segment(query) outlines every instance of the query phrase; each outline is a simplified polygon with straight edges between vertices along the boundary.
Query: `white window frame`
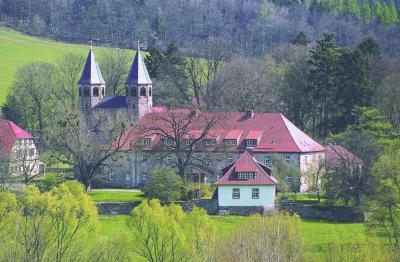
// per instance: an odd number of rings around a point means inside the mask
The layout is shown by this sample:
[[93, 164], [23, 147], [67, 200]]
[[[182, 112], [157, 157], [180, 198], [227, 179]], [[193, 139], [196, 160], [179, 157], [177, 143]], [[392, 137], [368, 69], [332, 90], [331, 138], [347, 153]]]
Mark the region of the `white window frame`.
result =
[[240, 188], [232, 188], [232, 199], [240, 199]]
[[255, 139], [247, 139], [246, 141], [246, 145], [249, 147], [256, 147], [257, 145], [257, 140]]
[[290, 155], [285, 155], [285, 162], [286, 164], [290, 164], [291, 160], [290, 162]]
[[271, 161], [271, 157], [269, 155], [265, 155], [267, 156], [264, 156], [264, 163], [265, 165], [269, 165]]
[[131, 172], [126, 172], [125, 175], [125, 180], [127, 181], [131, 180]]
[[237, 139], [226, 139], [225, 141], [225, 145], [228, 146], [236, 146], [237, 144]]
[[252, 188], [252, 199], [259, 199], [259, 196], [260, 192], [259, 188]]
[[151, 138], [143, 138], [141, 141], [141, 145], [146, 145], [144, 146], [148, 145], [151, 145]]
[[233, 157], [228, 157], [228, 162], [229, 164], [233, 163]]
[[147, 181], [147, 173], [142, 173], [142, 181]]
[[172, 160], [172, 155], [168, 155], [166, 158], [166, 163], [168, 164], [172, 163], [173, 159]]
[[206, 146], [215, 146], [216, 144], [216, 140], [214, 139], [206, 139]]
[[114, 181], [115, 180], [115, 176], [114, 172], [110, 171], [109, 174], [109, 181]]
[[168, 138], [163, 138], [163, 144], [169, 146], [174, 145], [174, 141], [172, 139]]

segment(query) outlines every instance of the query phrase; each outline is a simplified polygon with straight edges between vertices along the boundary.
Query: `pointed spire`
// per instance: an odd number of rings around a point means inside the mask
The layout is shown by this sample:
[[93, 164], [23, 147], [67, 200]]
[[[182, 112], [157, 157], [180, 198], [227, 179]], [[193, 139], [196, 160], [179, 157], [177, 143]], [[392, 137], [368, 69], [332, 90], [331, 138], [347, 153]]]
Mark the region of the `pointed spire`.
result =
[[82, 85], [89, 84], [105, 84], [105, 82], [99, 67], [96, 61], [94, 53], [92, 49], [92, 42], [91, 45], [89, 53], [80, 79], [78, 83], [78, 84]]
[[147, 70], [146, 66], [143, 60], [138, 41], [138, 46], [136, 54], [133, 62], [127, 79], [125, 83], [128, 85], [148, 84], [152, 84], [152, 82]]

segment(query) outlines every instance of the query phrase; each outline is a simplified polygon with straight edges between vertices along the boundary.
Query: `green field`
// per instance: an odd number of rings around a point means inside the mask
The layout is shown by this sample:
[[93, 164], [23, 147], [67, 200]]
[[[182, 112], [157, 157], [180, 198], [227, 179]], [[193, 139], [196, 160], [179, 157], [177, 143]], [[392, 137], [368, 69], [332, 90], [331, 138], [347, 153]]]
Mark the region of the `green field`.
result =
[[94, 202], [122, 202], [139, 201], [144, 199], [144, 193], [141, 192], [123, 191], [101, 190], [94, 190], [88, 194], [92, 197], [92, 198]]
[[[327, 244], [333, 241], [336, 243], [349, 243], [355, 240], [366, 237], [365, 225], [361, 223], [334, 223], [322, 221], [317, 221], [301, 220], [301, 227], [307, 249], [306, 257], [311, 257], [318, 260], [320, 259], [324, 260], [324, 251], [326, 248]], [[129, 229], [126, 223], [128, 216], [126, 215], [118, 215], [116, 216], [102, 216], [100, 219], [100, 228], [98, 232], [91, 234], [91, 237], [103, 237], [112, 236], [119, 232], [128, 232]], [[212, 219], [215, 223], [219, 232], [223, 234], [231, 231], [247, 221], [248, 217], [232, 216], [221, 217], [219, 216], [212, 216]]]
[[[27, 63], [32, 62], [54, 62], [64, 55], [69, 53], [78, 54], [86, 56], [88, 52], [89, 46], [61, 43], [59, 42], [49, 41], [24, 35], [0, 26], [0, 106], [4, 103], [13, 80], [18, 68]], [[101, 54], [101, 50], [105, 49], [102, 47], [96, 47], [94, 51], [98, 50], [96, 54]]]

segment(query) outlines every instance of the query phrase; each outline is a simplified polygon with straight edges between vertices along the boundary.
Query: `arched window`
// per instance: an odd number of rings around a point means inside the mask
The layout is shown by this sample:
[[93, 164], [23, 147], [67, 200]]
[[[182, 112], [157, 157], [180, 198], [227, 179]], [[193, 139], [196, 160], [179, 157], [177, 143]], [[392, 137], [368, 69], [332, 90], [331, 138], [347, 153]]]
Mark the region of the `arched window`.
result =
[[77, 89], [79, 90], [79, 96], [81, 96], [81, 88]]
[[94, 97], [98, 97], [99, 95], [99, 88], [98, 87], [94, 87], [93, 90], [93, 95]]
[[84, 90], [84, 94], [87, 98], [90, 94], [90, 90], [87, 88], [85, 88]]
[[140, 92], [140, 96], [146, 96], [146, 88], [145, 87], [141, 87]]
[[135, 104], [132, 104], [132, 109], [135, 109]]
[[105, 96], [105, 89], [106, 88], [102, 87], [102, 96]]
[[149, 96], [153, 95], [152, 94], [152, 89], [153, 88], [149, 87]]
[[136, 87], [132, 87], [131, 94], [132, 97], [136, 97], [137, 95], [137, 88]]

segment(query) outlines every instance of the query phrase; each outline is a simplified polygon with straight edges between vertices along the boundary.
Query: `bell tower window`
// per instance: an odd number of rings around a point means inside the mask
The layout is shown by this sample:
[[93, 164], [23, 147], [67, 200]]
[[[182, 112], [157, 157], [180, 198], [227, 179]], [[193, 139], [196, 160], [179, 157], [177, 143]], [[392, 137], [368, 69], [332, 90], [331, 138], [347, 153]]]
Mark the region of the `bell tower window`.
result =
[[84, 91], [84, 96], [88, 97], [90, 94], [89, 89], [85, 88]]
[[94, 87], [93, 90], [93, 96], [98, 97], [99, 95], [99, 88], [98, 87]]
[[105, 96], [105, 89], [106, 88], [102, 87], [102, 96]]
[[81, 88], [77, 89], [79, 90], [79, 96], [83, 95], [81, 93]]
[[149, 87], [149, 96], [152, 96], [152, 89], [153, 88]]
[[146, 88], [145, 87], [141, 87], [140, 92], [140, 96], [146, 96]]
[[137, 95], [137, 91], [136, 87], [132, 87], [131, 91], [131, 95], [132, 97], [136, 97]]

